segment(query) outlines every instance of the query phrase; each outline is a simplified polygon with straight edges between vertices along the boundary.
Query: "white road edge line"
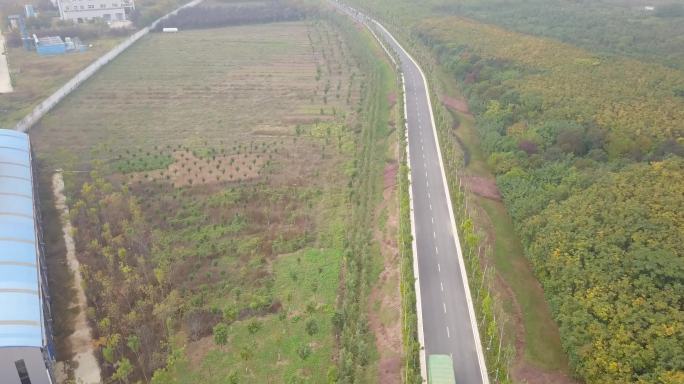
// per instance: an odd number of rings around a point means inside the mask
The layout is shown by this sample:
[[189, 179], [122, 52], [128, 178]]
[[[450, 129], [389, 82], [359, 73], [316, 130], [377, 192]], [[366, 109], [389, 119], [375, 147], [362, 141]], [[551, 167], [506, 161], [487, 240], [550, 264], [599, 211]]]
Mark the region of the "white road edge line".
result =
[[[408, 188], [410, 207], [410, 218], [412, 241], [412, 250], [414, 283], [414, 288], [416, 299], [417, 330], [420, 349], [419, 356], [421, 371], [421, 378], [425, 383], [427, 370], [426, 361], [425, 340], [423, 323], [419, 268], [417, 246], [417, 239], [415, 229], [415, 217], [414, 202], [412, 188], [410, 146], [409, 141], [408, 122], [406, 96], [406, 85], [403, 73], [400, 70], [402, 83], [404, 104], [405, 128], [405, 136], [406, 144], [405, 148], [407, 160], [408, 173]], [[371, 31], [375, 37], [384, 48], [384, 45], [376, 35]], [[393, 58], [392, 60], [395, 64], [399, 68]], [[389, 51], [385, 50], [389, 56]]]
[[407, 56], [419, 70], [423, 79], [427, 97], [433, 131], [436, 142], [440, 168], [447, 198], [447, 203], [452, 226], [452, 230], [454, 234], [454, 239], [457, 249], [459, 265], [463, 277], [462, 281], [465, 290], [468, 309], [473, 335], [475, 339], [475, 346], [481, 373], [483, 384], [489, 384], [489, 379], [486, 368], [478, 327], [471, 295], [467, 280], [467, 275], [461, 249], [460, 242], [455, 222], [450, 194], [443, 165], [443, 161], [433, 113], [431, 99], [427, 80], [421, 68], [409, 53], [403, 48], [389, 31], [381, 24], [372, 18], [371, 21], [386, 33], [394, 42]]

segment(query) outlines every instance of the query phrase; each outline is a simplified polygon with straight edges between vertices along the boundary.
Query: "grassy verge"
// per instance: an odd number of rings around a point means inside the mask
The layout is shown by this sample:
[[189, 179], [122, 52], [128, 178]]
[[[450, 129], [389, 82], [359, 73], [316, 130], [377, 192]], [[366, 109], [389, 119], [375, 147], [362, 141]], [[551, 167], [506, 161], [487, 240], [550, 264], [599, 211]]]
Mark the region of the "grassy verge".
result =
[[[48, 13], [54, 15], [52, 22], [35, 29], [29, 29], [29, 35], [35, 34], [39, 37], [50, 35], [58, 35], [62, 37], [80, 37], [89, 48], [83, 52], [47, 57], [40, 56], [34, 51], [27, 51], [22, 47], [8, 47], [7, 56], [14, 92], [0, 95], [0, 127], [11, 128], [36, 106], [88, 65], [116, 46], [139, 28], [143, 27], [188, 1], [182, 0], [143, 0], [136, 2], [136, 10], [129, 16], [133, 18], [135, 28], [125, 30], [111, 29], [103, 22], [94, 24], [55, 24], [58, 13], [56, 8], [41, 13], [45, 18]], [[23, 9], [14, 4], [0, 2], [0, 18], [4, 27], [6, 14], [23, 14]]]
[[390, 133], [388, 122], [390, 111], [388, 96], [396, 91], [395, 77], [382, 51], [376, 44], [371, 35], [365, 30], [360, 31], [346, 17], [337, 15], [333, 17], [350, 36], [347, 40], [357, 42], [351, 48], [356, 50], [361, 58], [360, 63], [369, 80], [362, 100], [361, 121], [361, 133], [357, 148], [352, 180], [349, 186], [349, 197], [351, 204], [351, 230], [347, 237], [343, 268], [344, 283], [339, 303], [336, 325], [340, 346], [338, 361], [339, 370], [334, 378], [341, 383], [348, 383], [373, 380], [375, 372], [366, 368], [376, 358], [371, 335], [368, 328], [366, 300], [378, 271], [379, 249], [373, 245], [368, 228], [373, 228], [377, 221], [375, 214], [375, 208], [381, 197], [382, 186], [381, 182]]
[[8, 48], [8, 62], [14, 88], [14, 92], [0, 95], [0, 127], [11, 128], [37, 105], [89, 64], [121, 42], [124, 37], [110, 37], [99, 39], [85, 52], [49, 57], [42, 57], [33, 51], [27, 51], [22, 48]]

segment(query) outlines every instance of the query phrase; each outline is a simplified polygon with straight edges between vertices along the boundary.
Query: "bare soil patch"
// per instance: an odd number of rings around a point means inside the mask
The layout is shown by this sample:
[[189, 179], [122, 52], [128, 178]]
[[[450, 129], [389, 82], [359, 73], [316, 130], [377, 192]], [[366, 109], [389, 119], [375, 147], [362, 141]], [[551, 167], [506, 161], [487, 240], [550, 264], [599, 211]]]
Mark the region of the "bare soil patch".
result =
[[464, 99], [452, 97], [445, 95], [441, 95], [440, 98], [443, 104], [447, 107], [458, 112], [466, 114], [470, 114], [467, 102]]
[[501, 195], [496, 184], [495, 180], [488, 178], [476, 176], [462, 176], [461, 179], [465, 185], [467, 190], [479, 196], [498, 201], [501, 201], [502, 196]]
[[214, 156], [210, 158], [199, 158], [189, 151], [178, 151], [173, 153], [175, 161], [165, 169], [130, 173], [128, 177], [133, 184], [145, 181], [158, 181], [171, 183], [175, 188], [196, 185], [205, 185], [232, 181], [236, 182], [253, 180], [259, 177], [259, 172], [266, 162], [266, 157], [262, 154], [239, 154]]
[[376, 242], [381, 245], [383, 268], [369, 297], [369, 326], [375, 336], [376, 348], [379, 354], [378, 371], [378, 383], [401, 383], [402, 357], [401, 304], [399, 259], [398, 246], [396, 242], [396, 236], [398, 229], [397, 184], [398, 163], [393, 161], [385, 166], [383, 177], [383, 202], [378, 208], [378, 212], [387, 212], [387, 218], [384, 229], [376, 229], [374, 236]]
[[201, 363], [206, 354], [216, 346], [213, 340], [213, 336], [209, 335], [211, 336], [206, 336], [196, 341], [191, 342], [186, 345], [186, 355], [188, 358], [189, 362], [192, 366], [196, 366]]

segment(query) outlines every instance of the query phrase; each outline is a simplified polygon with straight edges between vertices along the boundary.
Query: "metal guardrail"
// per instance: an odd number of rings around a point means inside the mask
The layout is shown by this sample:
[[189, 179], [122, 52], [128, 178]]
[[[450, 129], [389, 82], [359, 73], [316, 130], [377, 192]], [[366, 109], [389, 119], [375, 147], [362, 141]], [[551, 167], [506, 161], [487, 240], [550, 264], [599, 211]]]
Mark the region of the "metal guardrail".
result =
[[193, 0], [156, 20], [148, 26], [144, 28], [132, 35], [124, 41], [89, 65], [51, 95], [39, 104], [27, 115], [15, 125], [14, 129], [21, 132], [26, 132], [43, 117], [48, 112], [67, 96], [97, 72], [97, 71], [110, 62], [152, 30], [162, 21], [176, 14], [182, 9], [196, 6], [204, 0]]

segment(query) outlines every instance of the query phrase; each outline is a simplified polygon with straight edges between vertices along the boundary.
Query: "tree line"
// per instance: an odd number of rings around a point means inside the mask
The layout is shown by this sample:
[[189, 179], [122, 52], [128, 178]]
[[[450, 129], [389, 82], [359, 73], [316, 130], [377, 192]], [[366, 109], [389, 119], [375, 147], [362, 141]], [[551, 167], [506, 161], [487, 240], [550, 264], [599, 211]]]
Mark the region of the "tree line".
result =
[[313, 8], [306, 7], [293, 2], [281, 1], [273, 1], [262, 3], [203, 5], [181, 9], [177, 15], [172, 16], [158, 24], [155, 30], [160, 32], [163, 28], [172, 27], [182, 29], [192, 29], [213, 28], [252, 24], [293, 21], [302, 20], [313, 11]]

